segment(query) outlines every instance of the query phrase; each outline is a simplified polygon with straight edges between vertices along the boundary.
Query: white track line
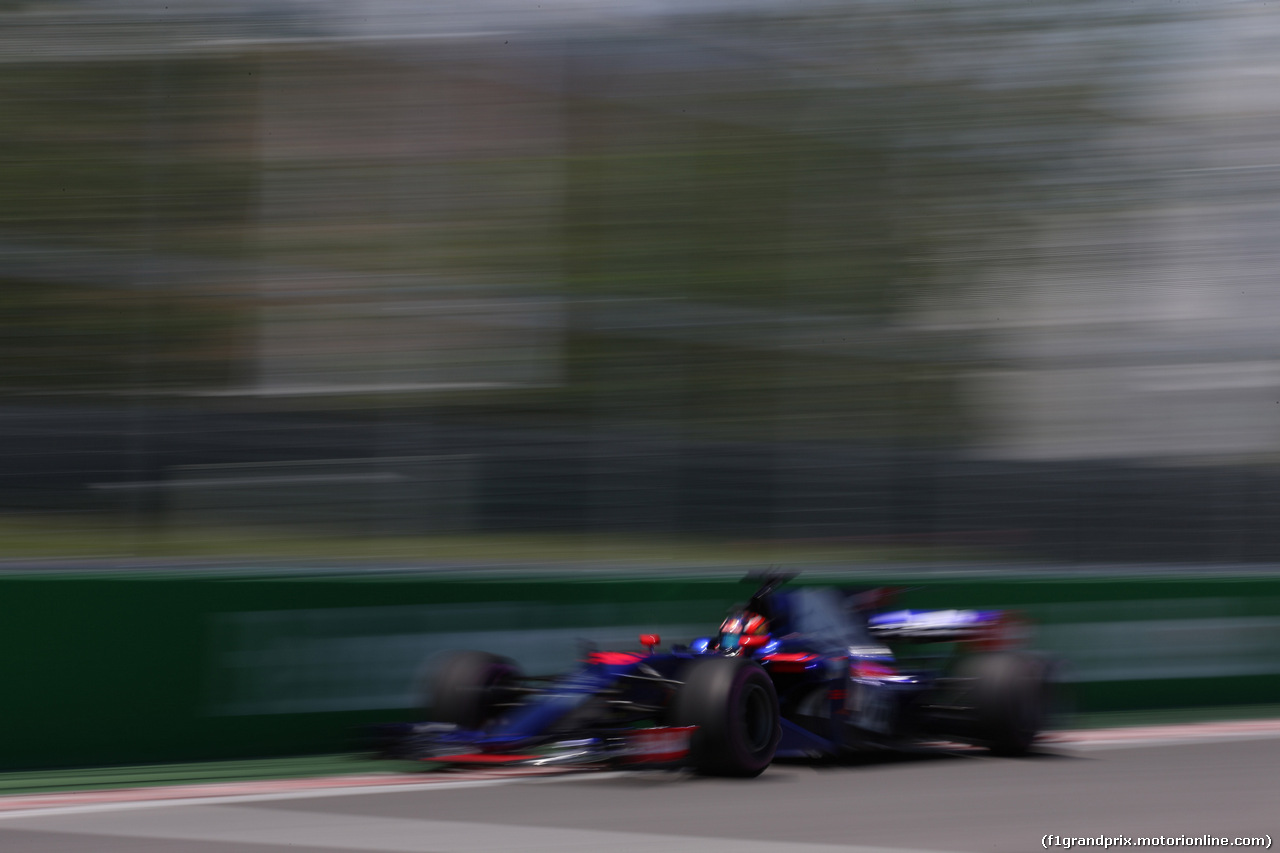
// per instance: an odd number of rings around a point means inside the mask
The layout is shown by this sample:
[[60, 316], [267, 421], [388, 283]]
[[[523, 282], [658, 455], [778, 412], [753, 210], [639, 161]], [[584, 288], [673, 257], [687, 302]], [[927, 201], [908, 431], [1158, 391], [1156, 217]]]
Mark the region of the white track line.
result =
[[[0, 821], [45, 815], [90, 813], [161, 807], [245, 803], [326, 797], [497, 786], [522, 782], [543, 782], [566, 781], [581, 777], [575, 774], [557, 773], [495, 776], [435, 777], [429, 781], [369, 783], [286, 788], [288, 782], [313, 782], [319, 780], [281, 780], [277, 790], [264, 789], [250, 793], [233, 793], [242, 785], [234, 783], [193, 786], [181, 786], [13, 796], [0, 798]], [[621, 771], [593, 774], [592, 779], [620, 776]], [[93, 795], [117, 795], [110, 799], [94, 799]], [[336, 781], [343, 777], [328, 777]]]
[[1056, 732], [1044, 738], [1047, 746], [1060, 746], [1087, 751], [1115, 749], [1152, 747], [1213, 742], [1224, 740], [1252, 740], [1280, 738], [1280, 720], [1276, 719], [1228, 721], [1187, 724], [1177, 724]]

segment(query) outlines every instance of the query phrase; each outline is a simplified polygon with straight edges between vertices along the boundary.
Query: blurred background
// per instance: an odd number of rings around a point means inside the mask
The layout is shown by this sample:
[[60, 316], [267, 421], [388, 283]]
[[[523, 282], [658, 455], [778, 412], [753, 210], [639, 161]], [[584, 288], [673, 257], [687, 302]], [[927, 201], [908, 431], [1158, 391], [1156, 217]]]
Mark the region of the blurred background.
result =
[[736, 0], [474, 0], [466, 4], [393, 0], [0, 0], [0, 558], [272, 557], [458, 560], [973, 560], [1237, 563], [1280, 559], [1280, 288], [1278, 19], [1260, 3], [811, 0], [784, 4]]

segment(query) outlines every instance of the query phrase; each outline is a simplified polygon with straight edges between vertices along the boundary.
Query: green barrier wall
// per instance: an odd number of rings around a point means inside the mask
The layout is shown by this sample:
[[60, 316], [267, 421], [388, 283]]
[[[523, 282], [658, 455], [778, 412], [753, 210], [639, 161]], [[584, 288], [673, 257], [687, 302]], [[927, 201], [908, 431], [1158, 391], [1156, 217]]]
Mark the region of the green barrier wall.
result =
[[[558, 578], [447, 579], [438, 576], [282, 577], [84, 576], [0, 577], [5, 698], [0, 769], [193, 760], [340, 751], [352, 748], [354, 732], [369, 722], [412, 718], [415, 679], [430, 656], [447, 647], [480, 647], [515, 655], [529, 669], [555, 668], [571, 660], [580, 637], [635, 649], [637, 632], [656, 627], [670, 643], [714, 630], [726, 607], [750, 593], [732, 579], [581, 580]], [[1062, 657], [1071, 698], [1081, 712], [1280, 701], [1280, 578], [1072, 580], [890, 579], [885, 582], [907, 586], [902, 605], [923, 608], [1018, 607], [1038, 623], [1038, 645]]]

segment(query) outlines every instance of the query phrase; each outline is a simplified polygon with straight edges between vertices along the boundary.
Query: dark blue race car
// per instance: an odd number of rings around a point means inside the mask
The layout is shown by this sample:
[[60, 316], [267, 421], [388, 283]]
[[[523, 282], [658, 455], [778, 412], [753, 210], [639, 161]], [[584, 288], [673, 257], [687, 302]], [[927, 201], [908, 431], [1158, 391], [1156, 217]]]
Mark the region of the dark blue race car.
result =
[[432, 682], [431, 721], [398, 728], [393, 734], [394, 754], [458, 766], [476, 764], [686, 766], [709, 775], [755, 776], [777, 757], [823, 757], [866, 748], [903, 748], [935, 740], [975, 743], [1005, 756], [1029, 752], [1044, 723], [1048, 704], [1050, 664], [1044, 658], [1015, 648], [1022, 633], [1017, 620], [1000, 611], [919, 611], [886, 609], [881, 591], [812, 587], [780, 588], [792, 575], [774, 573], [748, 578], [758, 585], [748, 604], [730, 615], [717, 634], [660, 652], [656, 635], [640, 637], [647, 651], [586, 651], [576, 669], [559, 676], [525, 677], [511, 660], [479, 651], [453, 652], [438, 667]]

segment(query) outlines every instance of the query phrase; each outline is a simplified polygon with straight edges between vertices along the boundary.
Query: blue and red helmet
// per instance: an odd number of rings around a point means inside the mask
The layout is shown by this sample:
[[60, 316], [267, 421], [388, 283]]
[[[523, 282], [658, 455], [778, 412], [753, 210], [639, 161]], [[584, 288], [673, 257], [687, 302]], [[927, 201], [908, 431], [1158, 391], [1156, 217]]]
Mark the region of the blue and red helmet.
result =
[[717, 647], [720, 651], [730, 654], [739, 654], [744, 650], [764, 646], [769, 640], [769, 622], [762, 615], [749, 611], [744, 611], [732, 615], [725, 619], [720, 627]]

